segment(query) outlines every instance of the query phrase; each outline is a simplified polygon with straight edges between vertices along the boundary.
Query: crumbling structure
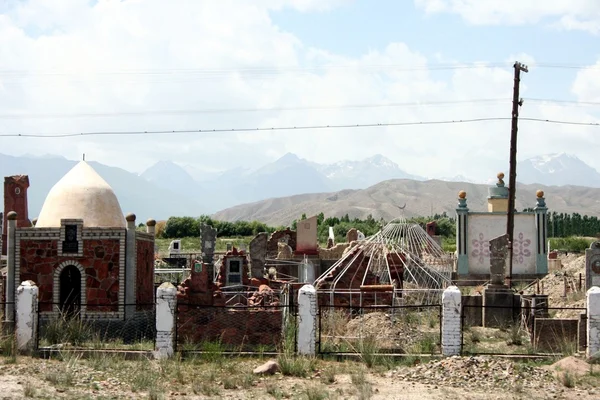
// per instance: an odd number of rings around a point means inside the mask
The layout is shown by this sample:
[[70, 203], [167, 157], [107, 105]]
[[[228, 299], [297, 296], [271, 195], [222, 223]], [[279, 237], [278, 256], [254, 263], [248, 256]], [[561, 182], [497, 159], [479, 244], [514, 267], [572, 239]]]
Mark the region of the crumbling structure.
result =
[[452, 256], [444, 251], [418, 224], [399, 218], [391, 222], [374, 235], [364, 240], [353, 242], [338, 261], [334, 264], [315, 281], [320, 305], [359, 307], [374, 305], [389, 306], [411, 303], [424, 304], [439, 300], [442, 290], [450, 283], [454, 260]]

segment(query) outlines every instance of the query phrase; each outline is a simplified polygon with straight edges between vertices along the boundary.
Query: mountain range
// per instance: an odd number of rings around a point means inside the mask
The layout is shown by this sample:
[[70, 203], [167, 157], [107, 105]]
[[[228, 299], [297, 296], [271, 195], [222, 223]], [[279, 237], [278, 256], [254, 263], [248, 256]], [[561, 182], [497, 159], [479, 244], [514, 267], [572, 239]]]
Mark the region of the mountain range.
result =
[[[311, 162], [289, 153], [275, 161], [252, 169], [236, 168], [224, 171], [204, 171], [188, 165], [181, 165], [168, 160], [158, 162], [140, 174], [93, 162], [89, 162], [115, 190], [124, 212], [135, 212], [140, 222], [148, 218], [165, 219], [171, 216], [211, 214], [221, 210], [215, 216], [229, 220], [257, 219], [285, 224], [297, 217], [298, 207], [308, 201], [314, 204], [306, 209], [324, 211], [335, 203], [336, 207], [330, 208], [332, 213], [343, 213], [364, 209], [366, 214], [380, 215], [387, 219], [395, 213], [394, 205], [419, 204], [407, 207], [411, 212], [425, 214], [453, 209], [457, 187], [470, 191], [480, 192], [483, 200], [488, 186], [464, 176], [457, 176], [433, 180], [407, 173], [395, 163], [382, 155], [377, 155], [360, 160], [349, 160], [328, 164]], [[563, 153], [536, 157], [520, 162], [517, 169], [519, 182], [546, 186], [566, 184], [600, 188], [600, 173], [577, 158]], [[76, 162], [57, 156], [12, 156], [0, 154], [0, 173], [4, 175], [29, 174], [31, 185], [29, 191], [30, 217], [34, 218], [39, 212], [48, 191]], [[573, 210], [591, 215], [595, 213], [595, 202], [575, 198], [575, 192], [580, 196], [599, 195], [584, 188], [548, 188], [547, 193], [561, 193], [559, 200], [550, 203], [552, 208], [561, 211]], [[455, 187], [449, 182], [462, 182]], [[575, 210], [578, 206], [591, 208]], [[523, 205], [532, 203], [523, 199]], [[296, 210], [285, 211], [288, 206]], [[315, 203], [322, 203], [321, 209]]]

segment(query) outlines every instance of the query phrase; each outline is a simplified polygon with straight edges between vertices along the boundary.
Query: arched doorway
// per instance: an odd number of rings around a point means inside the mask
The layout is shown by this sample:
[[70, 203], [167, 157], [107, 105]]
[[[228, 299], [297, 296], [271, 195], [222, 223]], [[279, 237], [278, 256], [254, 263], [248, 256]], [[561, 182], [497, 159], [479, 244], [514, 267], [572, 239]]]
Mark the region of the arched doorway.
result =
[[77, 267], [73, 265], [67, 265], [60, 273], [59, 279], [60, 283], [60, 309], [65, 317], [69, 317], [78, 316], [79, 314], [81, 302], [81, 273]]

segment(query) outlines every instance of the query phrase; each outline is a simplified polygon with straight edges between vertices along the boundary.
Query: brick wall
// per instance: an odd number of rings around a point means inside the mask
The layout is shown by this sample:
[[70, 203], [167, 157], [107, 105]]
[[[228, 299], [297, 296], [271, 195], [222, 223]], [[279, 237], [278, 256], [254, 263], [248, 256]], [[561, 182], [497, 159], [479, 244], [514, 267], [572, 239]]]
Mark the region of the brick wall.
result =
[[118, 311], [120, 243], [119, 239], [96, 239], [83, 241], [83, 258], [63, 257], [57, 255], [58, 240], [20, 240], [20, 281], [30, 280], [35, 281], [39, 288], [40, 311], [52, 311], [52, 304], [54, 292], [54, 271], [62, 262], [73, 260], [84, 268], [86, 277], [86, 295], [87, 311], [93, 312]]
[[190, 343], [198, 344], [209, 341], [220, 341], [223, 345], [240, 346], [249, 347], [261, 345], [274, 347], [281, 342], [282, 324], [282, 312], [279, 308], [265, 309], [232, 308], [214, 307], [197, 307], [178, 304], [177, 320], [177, 339], [179, 344]]
[[289, 238], [287, 244], [291, 247], [292, 251], [296, 251], [296, 241], [297, 235], [295, 231], [288, 229], [284, 229], [286, 230], [276, 231], [272, 233], [267, 242], [267, 258], [276, 258], [278, 253], [278, 242], [282, 239], [287, 235]]
[[154, 299], [154, 286], [153, 282], [154, 276], [154, 243], [153, 241], [137, 239], [136, 246], [137, 255], [136, 264], [136, 302], [139, 304], [138, 308], [145, 308], [145, 305], [151, 304]]
[[29, 180], [27, 175], [20, 175], [16, 176], [5, 177], [4, 184], [4, 204], [2, 240], [2, 254], [6, 256], [7, 234], [7, 220], [6, 220], [8, 212], [15, 211], [18, 217], [16, 224], [18, 228], [25, 227], [30, 227], [31, 223], [28, 218], [28, 209], [27, 190], [29, 187]]

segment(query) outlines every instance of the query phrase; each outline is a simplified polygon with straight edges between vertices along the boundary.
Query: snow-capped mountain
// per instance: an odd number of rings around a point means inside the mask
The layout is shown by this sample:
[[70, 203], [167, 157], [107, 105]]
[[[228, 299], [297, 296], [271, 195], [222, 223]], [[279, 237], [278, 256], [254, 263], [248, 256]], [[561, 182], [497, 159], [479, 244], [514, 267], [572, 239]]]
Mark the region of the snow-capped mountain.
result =
[[404, 171], [395, 163], [389, 159], [379, 154], [362, 160], [355, 161], [353, 160], [345, 160], [330, 164], [313, 164], [317, 170], [328, 178], [337, 189], [358, 189], [365, 188], [385, 180], [394, 179], [404, 179], [423, 180], [424, 178], [410, 174]]
[[600, 173], [575, 156], [564, 153], [543, 155], [531, 158], [518, 163], [517, 170], [517, 181], [523, 183], [537, 183], [547, 185], [572, 185], [592, 187], [600, 187]]
[[468, 178], [463, 175], [459, 174], [452, 177], [442, 177], [438, 179], [440, 180], [448, 182], [463, 182], [477, 184], [485, 183], [483, 182]]

